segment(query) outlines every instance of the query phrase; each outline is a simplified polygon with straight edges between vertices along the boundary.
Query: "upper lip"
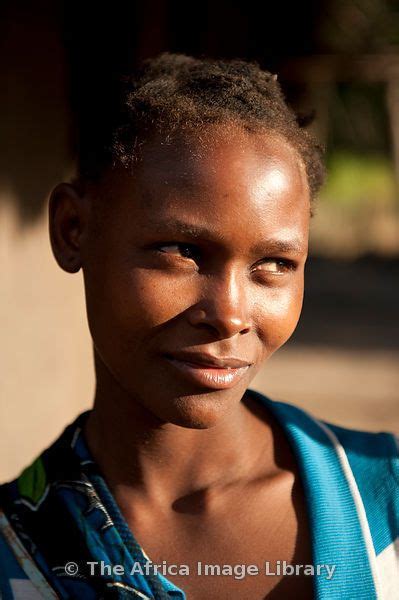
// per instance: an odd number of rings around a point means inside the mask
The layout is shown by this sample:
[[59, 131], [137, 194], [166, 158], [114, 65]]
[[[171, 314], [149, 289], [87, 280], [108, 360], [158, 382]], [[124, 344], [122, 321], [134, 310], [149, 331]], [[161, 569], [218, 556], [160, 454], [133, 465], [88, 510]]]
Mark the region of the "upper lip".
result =
[[178, 352], [172, 352], [164, 354], [168, 357], [187, 362], [218, 368], [237, 368], [249, 366], [253, 363], [246, 360], [242, 360], [235, 357], [218, 357], [210, 354], [199, 352], [180, 351]]

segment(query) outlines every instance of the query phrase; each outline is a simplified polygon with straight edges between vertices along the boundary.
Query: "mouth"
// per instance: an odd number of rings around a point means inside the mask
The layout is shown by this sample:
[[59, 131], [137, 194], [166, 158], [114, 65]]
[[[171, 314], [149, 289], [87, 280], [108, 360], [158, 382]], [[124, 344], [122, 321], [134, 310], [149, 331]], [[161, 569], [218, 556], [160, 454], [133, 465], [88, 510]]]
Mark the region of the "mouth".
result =
[[249, 362], [234, 358], [220, 358], [202, 354], [182, 353], [172, 355], [167, 353], [164, 358], [173, 366], [175, 370], [187, 380], [198, 385], [212, 389], [227, 389], [232, 387], [238, 383], [248, 371], [251, 365]]

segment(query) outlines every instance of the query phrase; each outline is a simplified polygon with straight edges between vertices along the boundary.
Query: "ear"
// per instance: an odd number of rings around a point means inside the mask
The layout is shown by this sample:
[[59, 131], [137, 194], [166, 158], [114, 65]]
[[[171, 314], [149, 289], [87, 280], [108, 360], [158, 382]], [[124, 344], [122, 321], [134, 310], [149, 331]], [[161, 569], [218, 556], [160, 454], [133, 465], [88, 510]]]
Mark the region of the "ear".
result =
[[88, 208], [87, 201], [77, 187], [71, 184], [61, 183], [55, 187], [51, 194], [49, 202], [49, 231], [51, 244], [54, 256], [57, 262], [62, 269], [70, 273], [74, 273], [80, 270], [82, 263], [82, 244], [84, 240], [88, 221]]

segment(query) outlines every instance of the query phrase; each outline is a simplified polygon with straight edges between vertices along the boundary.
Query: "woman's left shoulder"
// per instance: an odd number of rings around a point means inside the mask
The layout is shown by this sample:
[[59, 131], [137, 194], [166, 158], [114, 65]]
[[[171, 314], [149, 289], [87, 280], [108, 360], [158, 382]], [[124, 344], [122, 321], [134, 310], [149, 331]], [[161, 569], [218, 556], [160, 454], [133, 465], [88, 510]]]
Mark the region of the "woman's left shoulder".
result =
[[348, 428], [320, 420], [321, 425], [329, 432], [335, 443], [337, 451], [346, 457], [357, 482], [363, 489], [380, 488], [385, 485], [399, 493], [399, 437], [395, 433], [386, 431], [374, 432]]

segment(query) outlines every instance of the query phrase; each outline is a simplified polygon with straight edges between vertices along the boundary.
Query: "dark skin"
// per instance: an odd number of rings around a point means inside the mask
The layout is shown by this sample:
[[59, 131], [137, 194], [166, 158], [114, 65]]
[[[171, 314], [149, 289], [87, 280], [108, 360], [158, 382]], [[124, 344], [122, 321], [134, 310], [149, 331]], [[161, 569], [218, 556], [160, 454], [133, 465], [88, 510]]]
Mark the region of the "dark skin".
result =
[[[312, 561], [305, 501], [295, 458], [278, 423], [245, 392], [266, 360], [289, 339], [297, 324], [302, 306], [304, 265], [307, 257], [310, 210], [309, 190], [303, 163], [289, 142], [272, 132], [247, 133], [237, 126], [213, 126], [209, 127], [202, 146], [189, 134], [167, 146], [156, 136], [145, 145], [134, 173], [109, 171], [98, 184], [79, 187], [61, 183], [53, 192], [50, 205], [50, 232], [54, 252], [60, 266], [71, 273], [83, 268], [89, 324], [94, 344], [97, 383], [94, 407], [85, 429], [87, 443], [133, 533], [153, 563], [190, 564], [190, 577], [169, 576], [187, 594], [188, 600], [223, 599], [312, 598], [313, 583], [309, 577], [265, 577], [263, 561], [308, 564]], [[204, 352], [219, 357], [236, 357], [251, 363], [240, 380], [227, 389], [213, 389], [187, 380], [167, 361], [165, 354], [185, 350]], [[197, 561], [209, 564], [258, 564], [261, 574], [240, 579], [196, 575]]]

